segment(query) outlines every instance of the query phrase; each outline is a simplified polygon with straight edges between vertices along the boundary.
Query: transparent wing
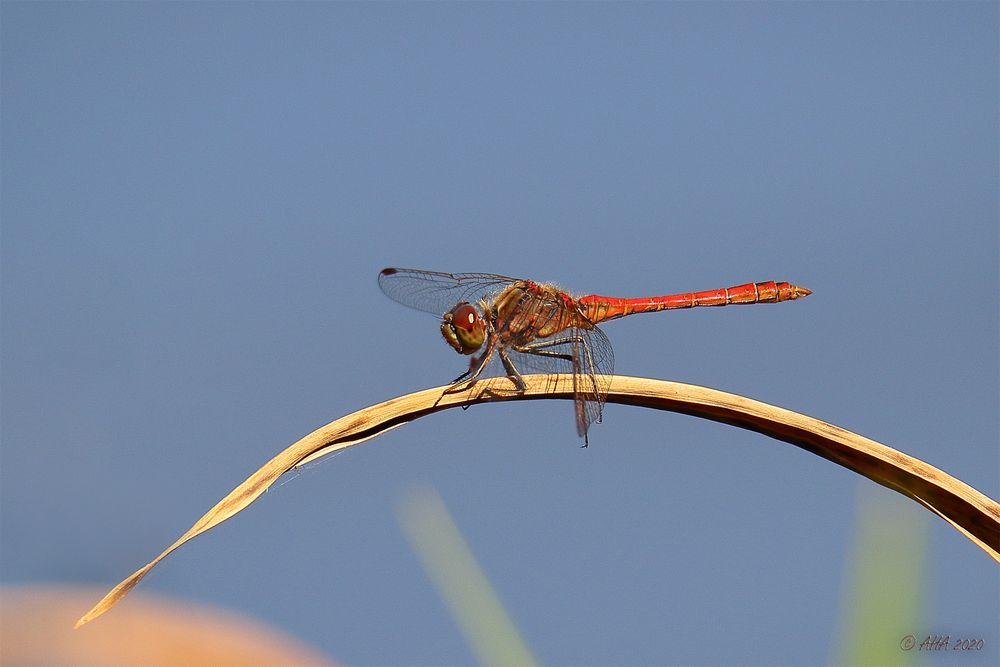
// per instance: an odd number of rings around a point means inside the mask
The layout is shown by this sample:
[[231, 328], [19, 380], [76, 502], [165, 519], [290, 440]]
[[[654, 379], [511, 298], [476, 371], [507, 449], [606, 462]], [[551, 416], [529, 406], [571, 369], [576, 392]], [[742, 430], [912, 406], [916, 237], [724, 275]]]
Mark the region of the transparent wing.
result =
[[455, 274], [398, 268], [386, 268], [381, 271], [378, 278], [380, 288], [388, 297], [406, 306], [439, 316], [450, 310], [458, 303], [464, 301], [475, 304], [478, 300], [496, 294], [509, 285], [520, 279], [485, 273], [459, 273]]
[[614, 367], [613, 349], [607, 336], [597, 327], [586, 329], [574, 327], [550, 338], [540, 340], [525, 348], [509, 351], [513, 361], [520, 370], [547, 373], [571, 373], [574, 379], [575, 409], [578, 434], [586, 438], [589, 424], [601, 421], [603, 406], [609, 389]]

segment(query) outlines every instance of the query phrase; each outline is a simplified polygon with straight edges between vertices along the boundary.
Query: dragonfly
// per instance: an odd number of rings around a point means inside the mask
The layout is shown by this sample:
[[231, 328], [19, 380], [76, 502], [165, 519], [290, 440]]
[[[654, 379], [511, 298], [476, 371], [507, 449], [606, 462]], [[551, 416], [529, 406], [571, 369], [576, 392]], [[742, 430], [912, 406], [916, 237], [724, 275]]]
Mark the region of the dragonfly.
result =
[[576, 297], [553, 284], [486, 273], [448, 273], [402, 268], [384, 268], [377, 277], [381, 290], [395, 302], [440, 317], [440, 334], [457, 353], [471, 357], [468, 369], [450, 383], [454, 386], [477, 380], [496, 357], [519, 392], [526, 390], [520, 368], [545, 373], [571, 373], [577, 433], [589, 445], [588, 431], [591, 423], [600, 422], [614, 369], [614, 357], [611, 342], [597, 324], [638, 313], [698, 307], [783, 302], [811, 295], [811, 290], [785, 282], [759, 282], [718, 289], [639, 298], [621, 298], [593, 295]]

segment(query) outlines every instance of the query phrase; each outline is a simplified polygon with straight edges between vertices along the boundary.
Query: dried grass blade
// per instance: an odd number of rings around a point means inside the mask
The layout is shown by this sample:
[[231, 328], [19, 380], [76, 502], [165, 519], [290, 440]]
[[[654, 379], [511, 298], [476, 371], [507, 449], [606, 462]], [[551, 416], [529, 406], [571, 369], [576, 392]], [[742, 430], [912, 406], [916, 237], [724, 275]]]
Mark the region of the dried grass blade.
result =
[[[753, 430], [800, 447], [854, 471], [915, 500], [946, 520], [1000, 563], [1000, 504], [975, 489], [926, 463], [874, 441], [813, 418], [736, 395], [692, 385], [636, 377], [614, 376], [607, 401], [679, 412]], [[567, 375], [525, 375], [526, 391], [516, 393], [505, 378], [493, 378], [459, 390], [441, 387], [416, 392], [363, 409], [323, 426], [281, 452], [233, 490], [160, 555], [119, 584], [75, 624], [77, 628], [104, 613], [124, 597], [158, 562], [189, 540], [219, 524], [246, 508], [286, 471], [330, 453], [353, 446], [417, 418], [449, 408], [483, 402], [558, 398], [572, 399], [572, 377]]]

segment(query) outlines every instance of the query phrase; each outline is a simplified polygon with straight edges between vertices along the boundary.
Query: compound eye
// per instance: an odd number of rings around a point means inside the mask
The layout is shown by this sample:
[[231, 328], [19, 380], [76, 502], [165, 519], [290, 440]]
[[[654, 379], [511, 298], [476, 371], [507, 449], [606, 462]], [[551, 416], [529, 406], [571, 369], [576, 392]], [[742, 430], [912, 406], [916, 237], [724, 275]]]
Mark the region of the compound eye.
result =
[[467, 331], [472, 331], [478, 326], [482, 326], [479, 314], [474, 307], [467, 303], [457, 305], [451, 312], [452, 317], [451, 322], [457, 328]]
[[450, 346], [460, 353], [468, 355], [474, 353], [481, 348], [485, 340], [485, 324], [478, 311], [471, 305], [466, 302], [462, 302], [444, 315], [441, 327], [441, 333]]

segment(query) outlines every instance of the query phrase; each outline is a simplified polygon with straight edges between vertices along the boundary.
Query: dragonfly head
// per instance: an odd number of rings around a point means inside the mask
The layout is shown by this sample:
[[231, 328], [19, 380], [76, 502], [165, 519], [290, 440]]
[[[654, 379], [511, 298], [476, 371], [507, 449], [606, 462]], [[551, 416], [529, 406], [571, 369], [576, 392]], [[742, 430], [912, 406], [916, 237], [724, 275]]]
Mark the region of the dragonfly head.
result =
[[461, 302], [450, 311], [444, 314], [440, 329], [443, 336], [450, 346], [460, 354], [471, 355], [481, 348], [484, 342], [486, 333], [484, 320], [476, 308], [466, 302]]

